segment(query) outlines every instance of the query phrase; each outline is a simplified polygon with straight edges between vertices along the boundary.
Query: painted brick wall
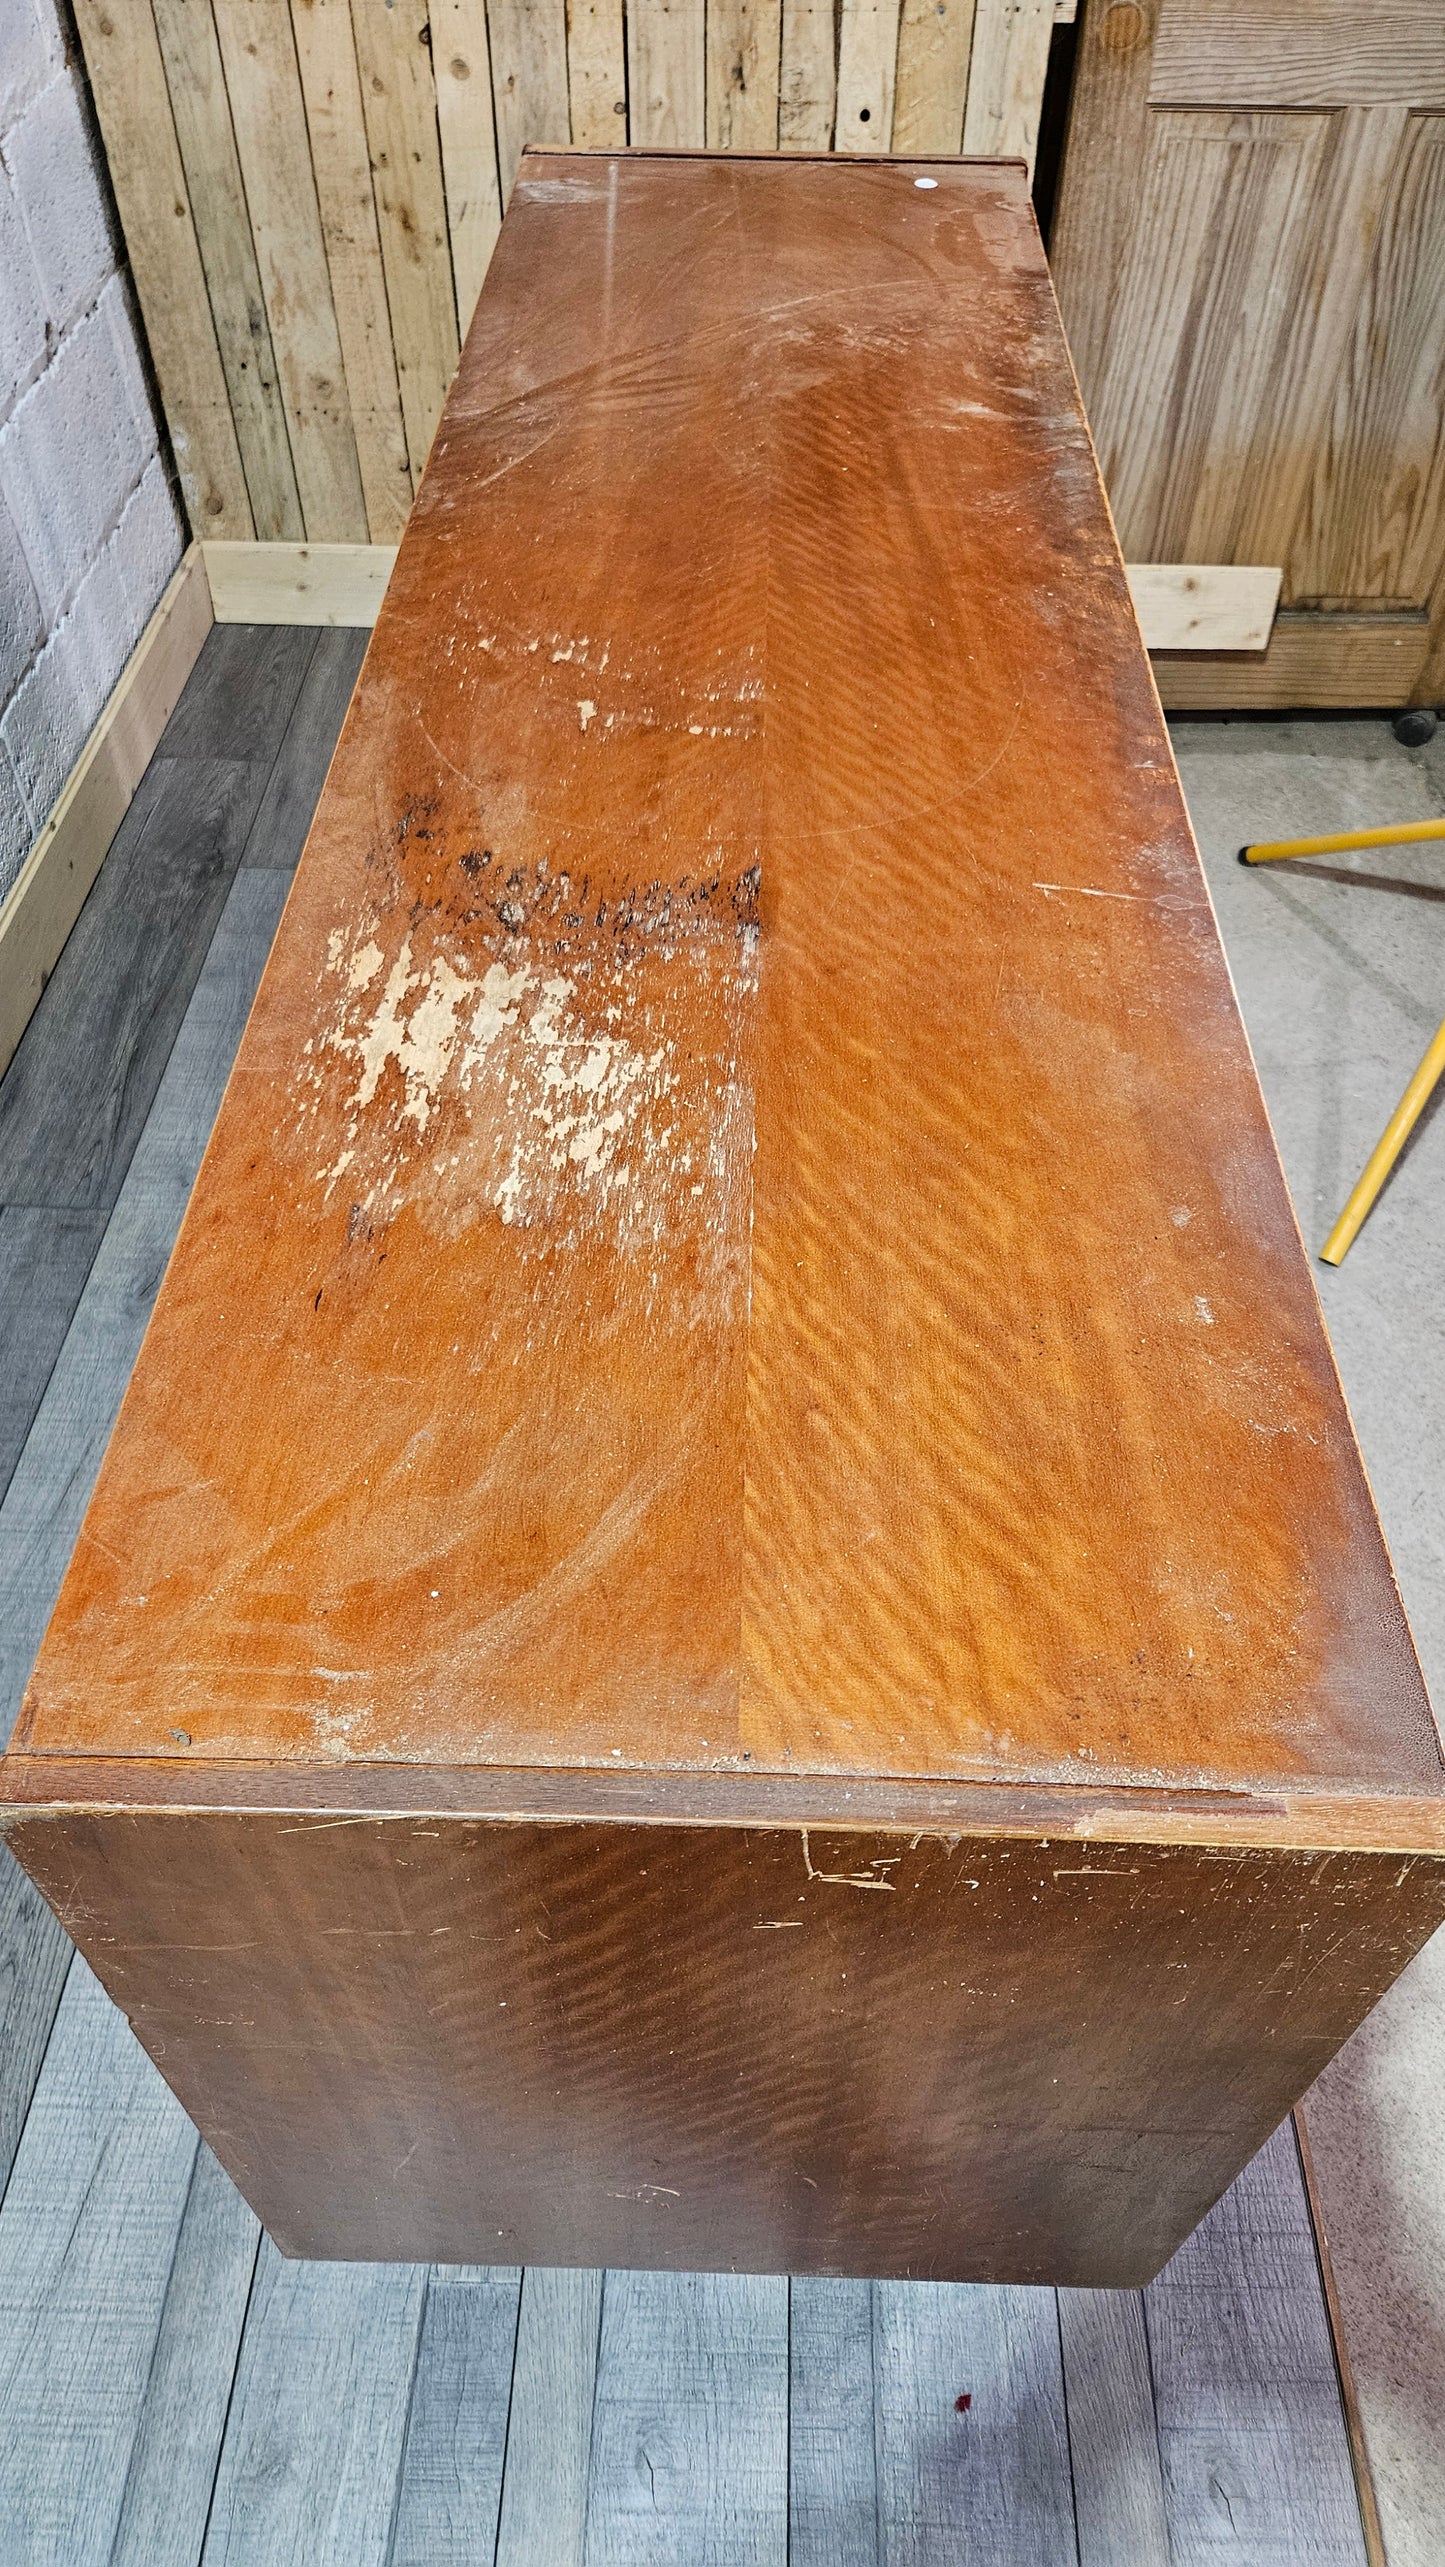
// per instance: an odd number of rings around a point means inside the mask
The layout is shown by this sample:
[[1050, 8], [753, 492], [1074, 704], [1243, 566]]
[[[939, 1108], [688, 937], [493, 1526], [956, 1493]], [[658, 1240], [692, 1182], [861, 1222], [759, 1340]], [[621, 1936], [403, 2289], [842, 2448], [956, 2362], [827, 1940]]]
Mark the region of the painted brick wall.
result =
[[137, 324], [75, 46], [57, 0], [0, 0], [0, 898], [8, 890], [180, 555], [184, 537], [160, 452], [159, 431], [137, 352]]

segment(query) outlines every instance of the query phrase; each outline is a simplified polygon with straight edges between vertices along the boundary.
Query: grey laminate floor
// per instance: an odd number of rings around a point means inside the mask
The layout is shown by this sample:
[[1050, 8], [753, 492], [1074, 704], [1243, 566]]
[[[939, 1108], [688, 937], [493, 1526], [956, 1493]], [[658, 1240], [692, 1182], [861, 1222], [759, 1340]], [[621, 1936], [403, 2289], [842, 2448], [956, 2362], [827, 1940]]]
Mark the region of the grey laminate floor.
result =
[[[287, 2264], [275, 2254], [111, 2006], [7, 1858], [0, 1855], [0, 2554], [5, 2567], [378, 2567], [529, 2566], [864, 2567], [1362, 2567], [1365, 2553], [1311, 2228], [1288, 2124], [1147, 2293], [1123, 2295], [757, 2278]], [[217, 630], [0, 1092], [0, 1718], [8, 1728], [219, 1099], [360, 652], [356, 636]]]

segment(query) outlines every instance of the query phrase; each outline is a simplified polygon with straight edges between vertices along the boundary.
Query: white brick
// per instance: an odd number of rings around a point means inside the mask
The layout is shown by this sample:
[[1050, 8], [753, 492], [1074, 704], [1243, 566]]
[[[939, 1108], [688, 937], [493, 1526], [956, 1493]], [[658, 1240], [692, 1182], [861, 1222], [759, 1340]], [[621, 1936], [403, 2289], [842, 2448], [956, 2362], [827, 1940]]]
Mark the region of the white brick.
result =
[[0, 434], [0, 484], [20, 536], [50, 625], [66, 610], [144, 471], [151, 449], [134, 412], [109, 307], [120, 300], [114, 280], [94, 313], [78, 325], [43, 376], [20, 401]]
[[139, 352], [143, 335], [128, 270], [122, 270], [105, 292], [103, 304], [114, 345], [116, 360], [126, 391], [129, 405], [140, 429], [146, 453], [159, 450], [159, 430], [151, 393]]
[[0, 497], [0, 710], [13, 694], [45, 639], [45, 628], [38, 597], [9, 512]]
[[54, 327], [59, 335], [94, 301], [117, 264], [117, 252], [92, 142], [72, 73], [58, 75], [33, 103], [4, 143], [3, 154]]
[[4, 899], [21, 867], [35, 834], [7, 753], [0, 745], [0, 902]]
[[32, 256], [28, 234], [4, 167], [0, 164], [0, 423], [8, 416], [18, 398], [48, 362], [53, 346], [53, 333], [41, 284]]
[[150, 468], [110, 540], [83, 583], [72, 608], [56, 630], [0, 720], [0, 739], [9, 752], [29, 807], [33, 828], [40, 827], [100, 712], [180, 555], [179, 527], [158, 459]]
[[43, 0], [39, 9], [32, 0], [0, 0], [0, 143], [27, 106], [52, 77], [63, 55], [63, 42], [52, 0]]

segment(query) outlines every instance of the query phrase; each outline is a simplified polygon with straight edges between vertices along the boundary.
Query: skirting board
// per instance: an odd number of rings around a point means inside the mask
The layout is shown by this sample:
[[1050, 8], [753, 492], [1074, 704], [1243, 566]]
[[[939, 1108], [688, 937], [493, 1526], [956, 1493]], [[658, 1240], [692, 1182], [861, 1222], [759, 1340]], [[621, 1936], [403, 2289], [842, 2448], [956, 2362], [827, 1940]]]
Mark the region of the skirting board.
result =
[[0, 910], [0, 1075], [9, 1063], [79, 913], [214, 620], [200, 545], [192, 543], [169, 583]]
[[[357, 544], [304, 544], [207, 541], [202, 546], [217, 622], [282, 623], [368, 627], [374, 623], [396, 555], [394, 547]], [[1149, 564], [1129, 567], [1128, 577], [1146, 646], [1152, 650], [1265, 651], [1282, 583], [1278, 567]]]
[[216, 621], [369, 628], [374, 624], [396, 555], [396, 547], [353, 543], [321, 544], [206, 541], [202, 547]]

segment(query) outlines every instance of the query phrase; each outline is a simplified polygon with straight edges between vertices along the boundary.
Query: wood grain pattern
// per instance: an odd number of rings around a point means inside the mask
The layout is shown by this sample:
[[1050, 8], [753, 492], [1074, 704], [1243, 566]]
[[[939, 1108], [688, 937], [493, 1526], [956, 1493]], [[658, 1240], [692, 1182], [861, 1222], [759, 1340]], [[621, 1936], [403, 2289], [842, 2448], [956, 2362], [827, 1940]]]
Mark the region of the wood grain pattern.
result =
[[836, 95], [835, 15], [831, 0], [782, 0], [779, 121], [779, 143], [783, 149], [824, 152], [832, 146]]
[[[900, 2567], [941, 2567], [955, 2541], [951, 2528], [961, 2517], [968, 2525], [969, 2550], [988, 2567], [1058, 2567], [1076, 2556], [1056, 2300], [1046, 2291], [934, 2288], [886, 2282], [875, 2286], [875, 2359], [880, 2514], [889, 2526], [887, 2556]], [[957, 2410], [960, 2395], [971, 2400], [963, 2414]]]
[[[1149, 2274], [1436, 1920], [1441, 1874], [1384, 1850], [1442, 1844], [1441, 1760], [1233, 1005], [1018, 170], [861, 160], [529, 155], [286, 919], [6, 1769], [16, 1845], [74, 1919], [275, 2236], [327, 2253], [1134, 2282]], [[198, 1969], [178, 2004], [147, 1903], [156, 1873], [199, 1944], [222, 1911], [291, 2028]], [[349, 2064], [319, 2166], [306, 2070], [325, 2023]], [[119, 1766], [125, 1827], [91, 1816]], [[391, 1925], [346, 1951], [356, 1902]], [[1030, 729], [1047, 703], [1056, 754], [1041, 768]], [[247, 1364], [217, 1368], [217, 1313]], [[737, 1970], [772, 1994], [740, 2018]]]
[[1285, 613], [1277, 615], [1265, 652], [1245, 655], [1160, 654], [1152, 664], [1163, 704], [1169, 710], [1260, 709], [1309, 705], [1323, 708], [1398, 707], [1418, 700], [1430, 650], [1430, 624], [1425, 615]]
[[960, 150], [974, 28], [975, 0], [902, 0], [891, 147], [901, 153], [952, 153]]
[[504, 2455], [509, 2447], [509, 2411], [522, 2275], [514, 2269], [437, 2268], [429, 2277], [409, 2409], [399, 2491], [386, 2567], [465, 2567], [496, 2556]]
[[312, 540], [360, 540], [367, 534], [365, 506], [305, 122], [305, 113], [287, 0], [212, 0], [258, 265], [271, 324], [304, 527]]
[[884, 2567], [883, 2534], [879, 2511], [874, 2333], [875, 2285], [866, 2281], [799, 2277], [790, 2284], [789, 2356], [790, 2362], [789, 2420], [790, 2567]]
[[1445, 109], [1445, 23], [1433, 0], [1372, 0], [1363, 8], [1353, 0], [1162, 0], [1151, 82], [1151, 97], [1163, 103], [1286, 107], [1402, 105]]
[[105, 0], [79, 0], [75, 15], [133, 275], [169, 426], [181, 485], [193, 533], [251, 539], [255, 527], [197, 240], [154, 21], [149, 8], [115, 9]]
[[0, 2198], [9, 2180], [73, 1957], [73, 1947], [31, 1882], [7, 1853], [0, 1863], [0, 2075]]
[[487, 0], [502, 204], [510, 198], [524, 144], [566, 144], [570, 137], [565, 0]]
[[704, 0], [629, 0], [627, 11], [629, 139], [639, 144], [680, 148], [702, 148], [705, 138]]
[[1172, 2567], [1156, 2423], [1153, 2384], [1143, 2303], [1137, 2294], [1061, 2291], [1057, 2298], [1080, 2567]]
[[709, 2567], [741, 2554], [761, 2567], [783, 2567], [787, 2554], [787, 2283], [780, 2279], [728, 2274], [608, 2272], [602, 2309], [585, 2554], [586, 2567], [672, 2567], [685, 2560]]
[[306, 113], [309, 146], [370, 538], [379, 544], [397, 541], [408, 515], [413, 493], [355, 48], [350, 0], [292, 0], [292, 20]]
[[615, 148], [626, 127], [626, 43], [622, 0], [567, 0], [567, 64], [572, 142], [582, 148]]
[[707, 0], [706, 115], [707, 142], [710, 149], [774, 150], [779, 140], [779, 81], [781, 34], [781, 0]]
[[446, 200], [446, 214], [460, 334], [466, 336], [500, 226], [502, 211], [492, 93], [492, 66], [485, 0], [434, 0], [430, 12], [430, 52], [436, 87], [436, 108]]
[[412, 479], [420, 477], [455, 368], [459, 343], [455, 290], [447, 253], [447, 214], [428, 41], [427, 0], [406, 0], [384, 8], [369, 0], [353, 11], [362, 94]]
[[585, 2567], [585, 2543], [604, 2276], [598, 2271], [531, 2268], [523, 2277], [495, 2567]]
[[152, 0], [179, 145], [258, 541], [300, 538], [303, 522], [268, 320], [255, 255], [210, 0]]
[[835, 146], [841, 153], [887, 153], [892, 130], [899, 35], [900, 0], [842, 0], [839, 22]]
[[1039, 119], [1054, 19], [1053, 0], [977, 0], [963, 130], [964, 152], [1023, 159], [1032, 173], [1038, 138]]

